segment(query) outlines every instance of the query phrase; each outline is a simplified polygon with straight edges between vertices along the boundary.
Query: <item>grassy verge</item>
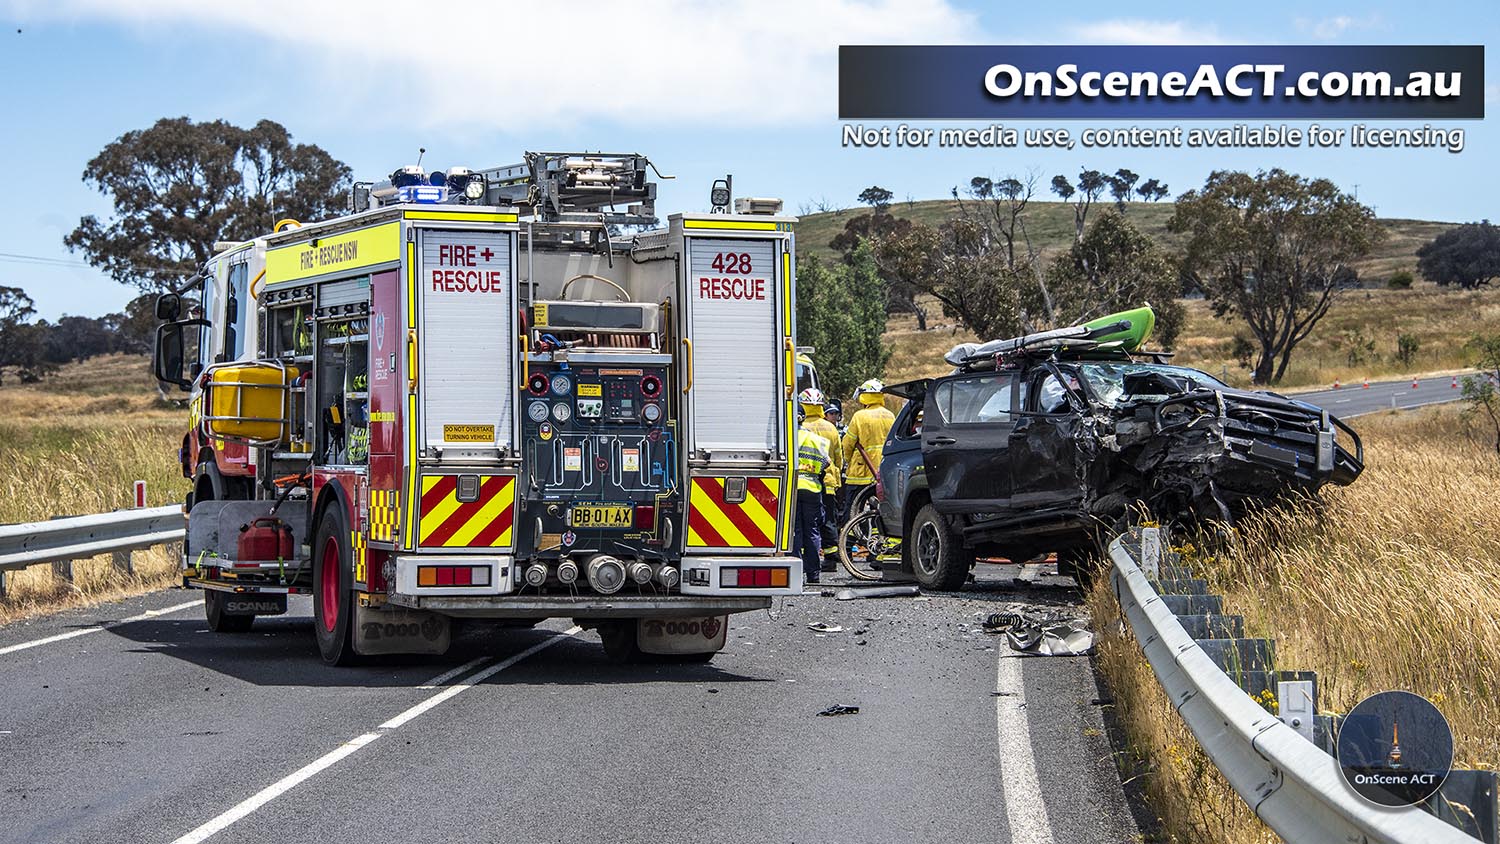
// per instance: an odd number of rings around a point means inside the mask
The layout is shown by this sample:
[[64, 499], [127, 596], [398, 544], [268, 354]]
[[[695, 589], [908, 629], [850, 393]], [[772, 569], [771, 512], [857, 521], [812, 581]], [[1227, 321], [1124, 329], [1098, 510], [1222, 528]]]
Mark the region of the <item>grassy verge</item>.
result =
[[[1276, 638], [1279, 664], [1319, 672], [1322, 710], [1345, 712], [1370, 692], [1402, 688], [1430, 697], [1448, 717], [1454, 732], [1458, 767], [1500, 767], [1500, 550], [1493, 541], [1500, 532], [1500, 459], [1466, 431], [1456, 408], [1436, 408], [1418, 412], [1362, 418], [1359, 427], [1367, 443], [1369, 467], [1352, 487], [1324, 491], [1325, 507], [1302, 506], [1268, 512], [1240, 523], [1233, 544], [1212, 555], [1198, 555], [1194, 564], [1224, 598], [1228, 612], [1245, 615], [1248, 636]], [[1132, 757], [1145, 768], [1147, 794], [1175, 840], [1217, 842], [1274, 841], [1212, 768], [1158, 687], [1134, 642], [1101, 624], [1098, 663], [1113, 688]], [[1119, 609], [1103, 584], [1089, 596], [1095, 618], [1117, 618]]]
[[[186, 412], [161, 404], [150, 388], [144, 358], [113, 355], [68, 368], [43, 384], [0, 387], [0, 522], [11, 523], [44, 520], [57, 516], [93, 513], [132, 506], [134, 480], [146, 480], [150, 506], [180, 502], [187, 488], [176, 467], [176, 452], [186, 421]], [[133, 553], [134, 577], [114, 573], [108, 555], [75, 563], [73, 584], [55, 578], [49, 565], [7, 573], [7, 597], [0, 600], [0, 623], [46, 611], [95, 602], [166, 585], [176, 579], [177, 558], [161, 547]]]

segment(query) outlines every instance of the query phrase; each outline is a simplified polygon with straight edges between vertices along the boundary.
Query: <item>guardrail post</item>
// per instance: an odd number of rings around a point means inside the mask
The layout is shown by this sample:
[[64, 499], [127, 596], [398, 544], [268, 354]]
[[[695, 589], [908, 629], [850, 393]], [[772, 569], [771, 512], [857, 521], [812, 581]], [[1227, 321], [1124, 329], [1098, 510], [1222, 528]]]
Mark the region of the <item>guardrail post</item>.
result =
[[1296, 731], [1310, 742], [1314, 742], [1315, 705], [1314, 692], [1314, 682], [1306, 680], [1279, 681], [1277, 694], [1278, 716], [1282, 722]]
[[1142, 550], [1140, 568], [1150, 579], [1158, 577], [1162, 554], [1161, 532], [1159, 528], [1149, 527], [1141, 530], [1141, 546]]
[[114, 569], [118, 572], [127, 576], [134, 574], [132, 557], [132, 553], [129, 549], [124, 551], [117, 551], [112, 553], [112, 564]]
[[74, 560], [64, 560], [56, 561], [51, 564], [52, 566], [54, 577], [64, 580], [72, 584], [74, 577], [73, 564]]
[[0, 569], [0, 599], [6, 598], [7, 596], [6, 572]]

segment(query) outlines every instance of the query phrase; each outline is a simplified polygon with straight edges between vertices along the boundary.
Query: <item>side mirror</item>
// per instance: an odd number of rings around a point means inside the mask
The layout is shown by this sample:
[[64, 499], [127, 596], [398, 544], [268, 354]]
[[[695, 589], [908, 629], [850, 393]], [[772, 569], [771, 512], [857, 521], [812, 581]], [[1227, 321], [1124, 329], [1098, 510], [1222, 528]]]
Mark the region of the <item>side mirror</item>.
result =
[[181, 296], [175, 293], [165, 293], [158, 297], [155, 304], [155, 315], [157, 319], [166, 322], [176, 321], [181, 316]]
[[[184, 330], [189, 327], [196, 327], [208, 325], [208, 321], [199, 319], [164, 323], [157, 328], [153, 360], [153, 374], [161, 382], [175, 384], [181, 391], [189, 391], [192, 386], [192, 379], [184, 377], [185, 351]], [[201, 372], [201, 368], [195, 360], [193, 378]]]

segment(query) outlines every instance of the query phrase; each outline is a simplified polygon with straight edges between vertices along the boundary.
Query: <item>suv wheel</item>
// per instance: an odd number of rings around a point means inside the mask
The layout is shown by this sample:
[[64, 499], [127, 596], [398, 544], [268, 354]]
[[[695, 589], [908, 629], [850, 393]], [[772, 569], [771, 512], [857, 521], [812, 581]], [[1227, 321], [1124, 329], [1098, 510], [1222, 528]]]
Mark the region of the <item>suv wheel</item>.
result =
[[917, 513], [905, 543], [911, 549], [910, 557], [913, 574], [921, 587], [943, 591], [957, 591], [965, 582], [974, 560], [973, 554], [962, 547], [961, 540], [950, 528], [946, 520], [928, 504]]

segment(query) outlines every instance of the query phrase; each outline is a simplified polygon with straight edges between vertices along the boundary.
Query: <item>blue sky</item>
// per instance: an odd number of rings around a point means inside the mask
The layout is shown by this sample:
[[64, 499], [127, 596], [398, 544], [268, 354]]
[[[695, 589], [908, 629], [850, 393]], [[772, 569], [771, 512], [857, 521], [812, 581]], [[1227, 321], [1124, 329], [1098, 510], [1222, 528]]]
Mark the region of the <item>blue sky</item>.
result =
[[[200, 0], [0, 0], [0, 114], [0, 167], [14, 185], [0, 204], [0, 284], [26, 288], [43, 318], [119, 310], [135, 293], [85, 265], [60, 242], [84, 214], [108, 214], [107, 203], [78, 179], [86, 162], [111, 139], [168, 115], [246, 124], [269, 117], [349, 163], [360, 178], [379, 178], [428, 148], [424, 165], [481, 167], [517, 161], [524, 149], [601, 148], [644, 152], [677, 180], [662, 184], [661, 212], [702, 209], [711, 180], [733, 172], [737, 195], [782, 196], [792, 211], [820, 201], [849, 206], [863, 187], [878, 183], [902, 198], [938, 198], [975, 175], [1051, 174], [1126, 167], [1182, 190], [1200, 185], [1211, 169], [1280, 167], [1333, 179], [1388, 216], [1451, 220], [1499, 218], [1500, 142], [1494, 120], [1453, 122], [1467, 130], [1466, 151], [1456, 155], [1440, 150], [1112, 150], [1034, 151], [854, 150], [841, 148], [835, 96], [836, 50], [839, 43], [1166, 43], [1489, 44], [1500, 31], [1494, 1], [1405, 3], [1253, 4], [1150, 3], [987, 4], [942, 0], [771, 0], [723, 4], [665, 0], [555, 4], [264, 1], [216, 5]], [[1500, 108], [1500, 61], [1491, 50], [1486, 64], [1488, 110]]]

